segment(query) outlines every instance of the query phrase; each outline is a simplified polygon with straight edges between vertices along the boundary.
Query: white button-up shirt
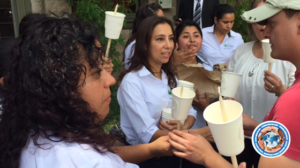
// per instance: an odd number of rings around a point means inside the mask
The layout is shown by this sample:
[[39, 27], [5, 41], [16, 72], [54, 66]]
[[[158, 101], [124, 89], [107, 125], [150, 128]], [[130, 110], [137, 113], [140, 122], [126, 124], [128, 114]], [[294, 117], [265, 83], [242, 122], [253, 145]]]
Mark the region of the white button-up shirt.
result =
[[[149, 143], [154, 133], [158, 130], [159, 122], [161, 118], [162, 108], [171, 108], [172, 104], [172, 95], [170, 87], [168, 85], [168, 79], [165, 73], [162, 70], [162, 80], [157, 78], [149, 71], [144, 67], [140, 70], [135, 72], [131, 72], [125, 75], [118, 90], [117, 98], [120, 105], [121, 111], [121, 126], [124, 133], [125, 133], [127, 142], [132, 145]], [[196, 111], [191, 107], [189, 114], [196, 118]]]
[[210, 71], [212, 71], [215, 64], [227, 64], [232, 56], [237, 47], [244, 43], [244, 42], [241, 35], [231, 30], [230, 32], [230, 36], [227, 34], [224, 39], [222, 43], [220, 44], [217, 38], [214, 33], [214, 24], [213, 26], [202, 29], [203, 35], [202, 49], [198, 52], [198, 57], [204, 62], [203, 65], [204, 68]]

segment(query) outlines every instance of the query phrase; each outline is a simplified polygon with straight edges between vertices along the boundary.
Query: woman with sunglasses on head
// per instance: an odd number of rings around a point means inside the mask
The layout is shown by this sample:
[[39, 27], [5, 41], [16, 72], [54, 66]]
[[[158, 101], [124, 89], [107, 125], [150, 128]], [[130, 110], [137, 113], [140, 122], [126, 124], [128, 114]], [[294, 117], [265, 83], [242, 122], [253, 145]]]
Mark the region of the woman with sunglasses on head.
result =
[[[271, 71], [268, 71], [268, 63], [263, 62], [263, 49], [261, 40], [266, 39], [263, 35], [266, 26], [255, 23], [248, 24], [250, 38], [255, 40], [247, 43], [246, 43], [238, 47], [229, 62], [228, 71], [238, 73], [242, 75], [241, 81], [238, 88], [236, 98], [242, 105], [245, 113], [258, 122], [262, 122], [267, 113], [269, 112], [278, 98], [288, 87], [292, 85], [295, 80], [294, 76], [296, 69], [294, 65], [287, 61], [278, 60], [274, 63], [273, 63]], [[246, 137], [245, 140], [245, 150], [238, 156], [238, 160], [247, 162], [247, 167], [251, 168], [253, 164], [255, 168], [258, 166], [259, 156], [252, 146], [251, 136], [252, 132], [250, 133], [245, 132]], [[250, 8], [253, 9], [259, 7], [265, 4], [267, 0], [254, 0]]]
[[216, 7], [214, 14], [214, 20], [215, 24], [213, 26], [202, 29], [203, 35], [203, 41], [201, 50], [198, 52], [198, 56], [203, 63], [203, 67], [211, 72], [213, 70], [213, 66], [217, 64], [228, 64], [228, 63], [234, 52], [237, 47], [244, 43], [241, 35], [231, 30], [234, 24], [235, 16], [235, 11], [233, 7], [227, 4], [221, 4]]
[[130, 36], [125, 45], [124, 56], [123, 60], [125, 65], [125, 70], [129, 69], [130, 65], [130, 60], [134, 53], [134, 48], [136, 41], [136, 34], [139, 27], [141, 23], [145, 18], [156, 15], [157, 16], [163, 17], [164, 15], [162, 8], [159, 4], [155, 3], [150, 3], [152, 4], [145, 4], [139, 7], [138, 11], [136, 13], [135, 19], [133, 23], [133, 25]]

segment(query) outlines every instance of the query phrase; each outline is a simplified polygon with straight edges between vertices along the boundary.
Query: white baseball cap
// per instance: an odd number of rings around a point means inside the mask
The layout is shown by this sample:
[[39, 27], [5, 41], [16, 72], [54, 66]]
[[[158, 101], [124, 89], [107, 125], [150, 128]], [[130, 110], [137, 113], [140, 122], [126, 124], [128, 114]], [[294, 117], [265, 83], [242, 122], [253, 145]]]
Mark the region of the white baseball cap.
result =
[[249, 11], [244, 12], [241, 16], [243, 20], [247, 21], [249, 23], [254, 23], [263, 21], [273, 16], [281, 11], [285, 9], [300, 10], [300, 0], [267, 0], [265, 5], [258, 7]]

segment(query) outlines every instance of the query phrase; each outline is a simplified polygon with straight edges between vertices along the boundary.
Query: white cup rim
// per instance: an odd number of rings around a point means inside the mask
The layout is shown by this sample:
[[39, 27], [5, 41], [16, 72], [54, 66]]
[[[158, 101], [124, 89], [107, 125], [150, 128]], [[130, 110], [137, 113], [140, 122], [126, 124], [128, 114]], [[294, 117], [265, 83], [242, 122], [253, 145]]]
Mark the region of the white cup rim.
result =
[[112, 16], [119, 17], [125, 17], [126, 15], [122, 13], [116, 12], [116, 15], [114, 15], [114, 11], [106, 11], [105, 13]]
[[[243, 112], [243, 108], [241, 104], [233, 100], [222, 100], [225, 101], [230, 101], [238, 103], [238, 104], [241, 108], [241, 111], [238, 113], [241, 113], [234, 118], [229, 121], [221, 123], [212, 122], [207, 120], [206, 115], [205, 115], [207, 107], [204, 111], [203, 114], [203, 116], [205, 120], [206, 121], [212, 124], [217, 125], [223, 125], [233, 122], [241, 116]], [[215, 102], [209, 105], [212, 105], [220, 102], [218, 101], [216, 102]]]
[[174, 92], [174, 89], [179, 89], [177, 88], [181, 89], [178, 87], [173, 89], [172, 90], [172, 94], [176, 97], [183, 99], [191, 99], [191, 97], [194, 98], [196, 95], [194, 91], [188, 88], [184, 87], [182, 87], [187, 89], [187, 90], [192, 92], [193, 95], [194, 96], [188, 97], [179, 97], [178, 95], [174, 94], [173, 90]]
[[226, 74], [231, 74], [235, 75], [242, 76], [241, 74], [227, 71], [222, 71], [222, 75], [223, 73]]
[[190, 86], [194, 86], [194, 83], [188, 81], [182, 80], [178, 80], [178, 85], [179, 83], [182, 84]]

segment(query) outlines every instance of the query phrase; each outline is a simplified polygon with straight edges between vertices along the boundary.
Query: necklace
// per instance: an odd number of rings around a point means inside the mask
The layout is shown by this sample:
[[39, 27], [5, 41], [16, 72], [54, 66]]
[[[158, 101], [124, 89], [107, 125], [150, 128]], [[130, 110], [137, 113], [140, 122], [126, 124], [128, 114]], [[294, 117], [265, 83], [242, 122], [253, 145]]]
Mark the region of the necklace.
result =
[[259, 67], [262, 62], [262, 60], [259, 60], [258, 63], [257, 63], [253, 66], [252, 70], [249, 71], [248, 76], [251, 77], [254, 75], [254, 72], [257, 67]]

